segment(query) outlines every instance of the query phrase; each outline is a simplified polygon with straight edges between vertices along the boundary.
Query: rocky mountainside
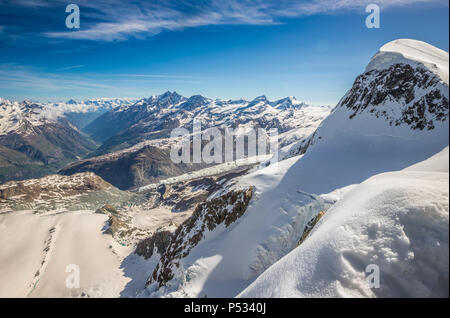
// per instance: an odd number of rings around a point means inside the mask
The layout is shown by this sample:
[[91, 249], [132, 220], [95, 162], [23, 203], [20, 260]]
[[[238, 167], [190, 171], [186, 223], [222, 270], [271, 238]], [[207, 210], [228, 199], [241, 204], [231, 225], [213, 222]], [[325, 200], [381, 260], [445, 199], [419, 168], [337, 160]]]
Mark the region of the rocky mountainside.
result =
[[[448, 84], [448, 60], [445, 53], [428, 45], [410, 40], [397, 40], [382, 47], [379, 52], [371, 61], [366, 69], [366, 72], [357, 78], [352, 88], [338, 105], [351, 111], [349, 118], [353, 118], [358, 114], [366, 113], [382, 118], [392, 126], [408, 125], [414, 130], [434, 130], [436, 122], [444, 122], [448, 120], [449, 105]], [[402, 52], [405, 56], [400, 58], [398, 53], [393, 51]], [[408, 58], [409, 54], [413, 55]]]
[[100, 176], [117, 187], [124, 190], [138, 187], [146, 185], [150, 183], [155, 183], [160, 180], [179, 175], [209, 166], [203, 163], [181, 163], [177, 164], [172, 161], [170, 157], [170, 148], [174, 141], [167, 139], [160, 139], [162, 140], [146, 141], [129, 148], [104, 155], [87, 159], [77, 161], [68, 165], [59, 171], [60, 174], [69, 175], [81, 172], [93, 172]]
[[171, 240], [163, 256], [162, 260], [155, 269], [147, 284], [157, 283], [159, 287], [166, 286], [167, 283], [179, 275], [180, 262], [182, 258], [188, 256], [191, 250], [201, 242], [204, 237], [206, 231], [212, 231], [217, 227], [222, 225], [227, 228], [242, 216], [246, 211], [253, 193], [253, 187], [239, 191], [231, 191], [221, 196], [212, 198], [198, 205], [191, 217], [178, 227]]

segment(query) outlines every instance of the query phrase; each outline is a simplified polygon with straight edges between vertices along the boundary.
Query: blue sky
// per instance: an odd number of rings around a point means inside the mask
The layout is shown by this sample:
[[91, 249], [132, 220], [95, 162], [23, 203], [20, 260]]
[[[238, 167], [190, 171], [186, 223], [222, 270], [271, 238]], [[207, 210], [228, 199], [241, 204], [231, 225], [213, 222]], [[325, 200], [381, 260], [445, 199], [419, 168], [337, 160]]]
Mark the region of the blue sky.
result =
[[[59, 1], [29, 0], [1, 0], [0, 5], [0, 97], [16, 100], [29, 99], [44, 101], [60, 101], [101, 97], [145, 97], [171, 90], [187, 96], [199, 94], [213, 98], [252, 98], [264, 94], [271, 100], [291, 95], [309, 103], [334, 105], [351, 86], [355, 77], [363, 71], [371, 56], [386, 42], [399, 38], [412, 38], [424, 41], [448, 51], [449, 24], [448, 1], [434, 0], [397, 0], [383, 1], [345, 0], [194, 0], [154, 0], [150, 1], [86, 0]], [[381, 10], [381, 29], [367, 29], [365, 25], [365, 8], [368, 3], [380, 4]], [[65, 6], [70, 3], [78, 3], [81, 13], [81, 29], [67, 30]]]

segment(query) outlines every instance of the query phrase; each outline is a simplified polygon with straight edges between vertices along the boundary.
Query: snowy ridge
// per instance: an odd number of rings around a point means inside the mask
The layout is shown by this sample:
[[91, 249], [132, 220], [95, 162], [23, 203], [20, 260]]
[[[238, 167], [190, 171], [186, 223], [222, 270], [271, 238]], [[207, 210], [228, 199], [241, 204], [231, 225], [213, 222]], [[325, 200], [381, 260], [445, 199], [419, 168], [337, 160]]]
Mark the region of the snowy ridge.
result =
[[20, 103], [16, 102], [12, 102], [5, 99], [0, 99], [0, 135], [3, 135], [22, 127], [25, 121], [33, 126], [37, 126], [45, 124], [48, 120], [46, 117], [44, 108], [40, 105], [26, 101]]
[[421, 41], [409, 39], [399, 39], [390, 42], [381, 47], [379, 51], [372, 59], [366, 68], [365, 73], [375, 69], [378, 70], [386, 69], [395, 64], [403, 63], [404, 64], [409, 64], [413, 66], [423, 65], [437, 75], [448, 85], [449, 83], [449, 53], [435, 47], [427, 43]]
[[107, 111], [125, 105], [132, 105], [135, 101], [131, 99], [105, 98], [93, 99], [82, 102], [76, 102], [72, 100], [65, 103], [41, 103], [28, 101], [18, 102], [13, 102], [6, 99], [0, 98], [0, 135], [6, 134], [17, 129], [22, 125], [24, 120], [34, 126], [38, 126], [50, 122], [56, 122], [59, 118], [63, 118], [68, 113], [82, 113], [96, 112], [100, 110]]

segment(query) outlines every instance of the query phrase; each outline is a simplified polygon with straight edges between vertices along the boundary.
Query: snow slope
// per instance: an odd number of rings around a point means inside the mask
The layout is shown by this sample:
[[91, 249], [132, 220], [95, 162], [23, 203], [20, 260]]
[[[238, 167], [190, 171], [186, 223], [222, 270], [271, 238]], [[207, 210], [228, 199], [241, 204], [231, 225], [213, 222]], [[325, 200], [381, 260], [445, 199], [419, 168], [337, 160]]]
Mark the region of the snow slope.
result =
[[[0, 262], [2, 270], [0, 272], [0, 297], [79, 297], [82, 292], [93, 297], [118, 297], [128, 280], [120, 269], [121, 258], [111, 252], [117, 250], [122, 253], [124, 248], [115, 242], [110, 236], [102, 234], [102, 229], [107, 219], [105, 215], [77, 212], [41, 215], [26, 211], [0, 215], [0, 238], [2, 242], [0, 249]], [[65, 282], [70, 273], [66, 273], [66, 267], [70, 264], [76, 264], [80, 267], [81, 289], [67, 289]], [[108, 248], [111, 244], [112, 249]]]
[[[119, 235], [121, 240], [108, 233], [108, 215], [96, 213], [92, 210], [66, 211], [62, 209], [39, 213], [32, 210], [12, 211], [8, 212], [0, 211], [0, 285], [0, 297], [96, 297], [132, 297], [144, 288], [146, 280], [159, 260], [156, 252], [151, 259], [146, 260], [134, 253], [136, 240], [143, 239], [158, 229], [175, 227], [187, 217], [190, 213], [173, 213], [169, 210], [161, 209], [144, 210], [137, 208], [126, 214], [131, 218], [130, 225], [133, 229], [133, 233], [140, 232], [146, 235], [137, 237]], [[80, 275], [80, 288], [67, 288], [66, 281], [72, 273], [65, 271], [71, 263], [78, 266]]]
[[[370, 178], [350, 191], [334, 206], [329, 210], [306, 241], [263, 273], [256, 281], [241, 293], [238, 297], [448, 297], [449, 267], [449, 176], [448, 172], [449, 156], [448, 146], [445, 150], [425, 161], [401, 171], [380, 174]], [[380, 270], [380, 288], [371, 288], [366, 280], [366, 267], [370, 264], [376, 264]]]

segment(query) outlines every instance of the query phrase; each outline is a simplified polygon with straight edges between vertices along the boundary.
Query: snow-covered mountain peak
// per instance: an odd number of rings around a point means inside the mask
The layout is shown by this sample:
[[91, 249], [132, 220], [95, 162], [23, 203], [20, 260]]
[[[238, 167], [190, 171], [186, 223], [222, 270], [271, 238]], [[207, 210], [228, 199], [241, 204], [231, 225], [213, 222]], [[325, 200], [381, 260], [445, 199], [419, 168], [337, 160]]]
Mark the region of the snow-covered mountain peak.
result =
[[273, 103], [273, 107], [283, 110], [287, 109], [292, 108], [298, 109], [306, 105], [304, 102], [301, 102], [297, 100], [294, 96], [291, 96], [284, 98], [277, 101]]
[[78, 102], [73, 99], [70, 99], [69, 102], [68, 100], [66, 104], [78, 104]]
[[18, 129], [24, 125], [27, 127], [35, 125], [41, 125], [47, 121], [45, 109], [40, 105], [27, 100], [19, 103], [17, 102], [12, 102], [3, 98], [0, 102], [0, 136], [9, 133], [10, 131]]
[[173, 92], [168, 91], [163, 94], [158, 96], [158, 100], [160, 103], [164, 103], [166, 102], [170, 103], [175, 104], [185, 99], [186, 98], [180, 95], [176, 92], [175, 91]]
[[382, 46], [375, 56], [372, 58], [365, 71], [368, 72], [372, 70], [381, 70], [386, 69], [395, 64], [408, 64], [414, 67], [420, 65], [424, 66], [442, 79], [445, 83], [449, 84], [449, 53], [444, 51], [429, 44], [421, 41], [409, 39], [400, 39], [389, 42]]
[[[357, 77], [352, 88], [343, 98], [333, 112], [338, 117], [337, 113], [341, 113], [343, 120], [355, 118], [361, 125], [360, 129], [367, 130], [369, 126], [367, 116], [378, 119], [375, 122], [387, 122], [391, 127], [404, 126], [416, 130], [433, 130], [437, 126], [443, 127], [448, 120], [449, 112], [448, 77], [448, 53], [423, 42], [411, 40], [398, 40], [386, 44], [372, 59], [365, 73]], [[342, 123], [346, 130], [352, 125]]]
[[251, 102], [264, 102], [268, 101], [267, 97], [264, 95], [262, 95], [257, 97]]
[[205, 106], [212, 102], [212, 100], [205, 97], [201, 95], [193, 95], [180, 105], [181, 108], [187, 110], [191, 110], [196, 108], [199, 107]]

